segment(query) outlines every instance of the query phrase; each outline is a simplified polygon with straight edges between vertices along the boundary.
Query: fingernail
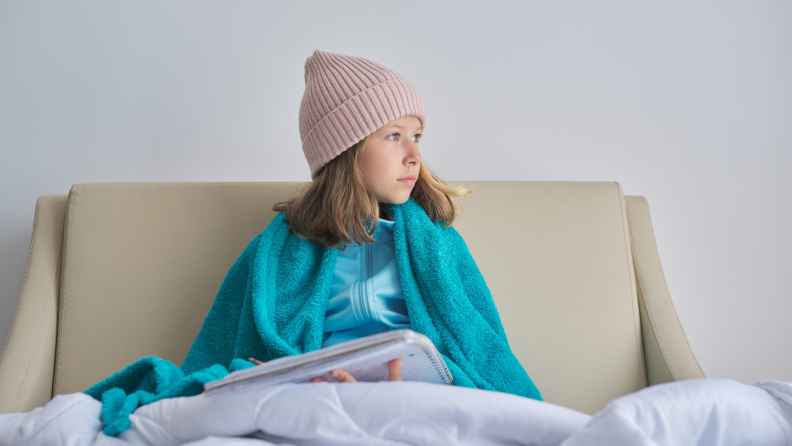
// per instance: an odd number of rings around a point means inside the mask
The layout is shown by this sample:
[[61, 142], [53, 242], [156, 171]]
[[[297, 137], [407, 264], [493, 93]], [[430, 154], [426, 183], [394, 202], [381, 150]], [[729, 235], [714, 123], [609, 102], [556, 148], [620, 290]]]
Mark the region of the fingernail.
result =
[[332, 377], [337, 378], [339, 377], [340, 373], [337, 371], [331, 371], [330, 374]]

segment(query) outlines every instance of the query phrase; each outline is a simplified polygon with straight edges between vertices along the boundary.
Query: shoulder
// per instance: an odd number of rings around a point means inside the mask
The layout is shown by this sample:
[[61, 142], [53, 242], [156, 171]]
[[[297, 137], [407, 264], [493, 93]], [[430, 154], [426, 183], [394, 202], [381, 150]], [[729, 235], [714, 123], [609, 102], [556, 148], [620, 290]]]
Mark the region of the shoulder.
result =
[[283, 231], [290, 231], [288, 223], [285, 220], [285, 214], [280, 212], [269, 222], [265, 230], [256, 235], [248, 244], [242, 255], [254, 253], [271, 243], [278, 238], [283, 238]]
[[268, 252], [272, 251], [279, 252], [285, 249], [288, 251], [294, 250], [303, 251], [308, 250], [322, 252], [322, 251], [331, 250], [324, 245], [310, 240], [304, 237], [298, 236], [291, 228], [290, 224], [286, 221], [284, 212], [280, 212], [272, 219], [265, 230], [257, 235], [249, 244], [247, 249], [257, 252], [260, 256], [263, 252]]
[[445, 228], [442, 224], [438, 224], [442, 229], [442, 233], [444, 234], [447, 241], [454, 244], [466, 247], [466, 243], [464, 239], [460, 233], [452, 225]]

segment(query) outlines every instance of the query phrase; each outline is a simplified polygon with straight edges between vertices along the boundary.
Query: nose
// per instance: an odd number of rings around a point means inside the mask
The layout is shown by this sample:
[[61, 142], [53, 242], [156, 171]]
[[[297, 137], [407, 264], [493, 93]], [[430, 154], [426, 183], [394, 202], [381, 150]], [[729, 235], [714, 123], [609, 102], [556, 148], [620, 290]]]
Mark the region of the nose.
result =
[[421, 161], [420, 149], [418, 143], [414, 141], [410, 141], [408, 144], [406, 153], [404, 161], [404, 164], [410, 166], [420, 165]]

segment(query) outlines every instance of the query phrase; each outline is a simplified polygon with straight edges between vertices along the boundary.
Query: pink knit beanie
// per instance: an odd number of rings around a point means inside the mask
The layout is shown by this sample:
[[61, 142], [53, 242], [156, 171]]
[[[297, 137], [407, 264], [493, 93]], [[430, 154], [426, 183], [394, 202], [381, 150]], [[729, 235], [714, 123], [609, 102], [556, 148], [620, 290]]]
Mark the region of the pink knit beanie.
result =
[[306, 88], [300, 105], [299, 125], [303, 151], [310, 167], [312, 179], [323, 166], [347, 149], [387, 123], [404, 116], [413, 115], [420, 119], [421, 123], [425, 128], [425, 115], [422, 99], [415, 87], [398, 73], [368, 59], [315, 50], [306, 60], [305, 69]]

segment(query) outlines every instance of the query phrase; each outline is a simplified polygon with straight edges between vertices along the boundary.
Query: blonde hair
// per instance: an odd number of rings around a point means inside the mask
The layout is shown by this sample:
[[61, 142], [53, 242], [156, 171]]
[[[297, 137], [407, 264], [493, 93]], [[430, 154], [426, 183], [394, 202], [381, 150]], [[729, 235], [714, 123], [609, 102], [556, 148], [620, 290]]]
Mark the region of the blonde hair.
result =
[[[364, 149], [368, 138], [364, 138], [329, 162], [319, 171], [312, 182], [298, 186], [290, 199], [276, 204], [272, 209], [277, 212], [285, 212], [285, 219], [294, 233], [300, 237], [333, 248], [341, 244], [358, 243], [374, 243], [372, 236], [376, 229], [380, 212], [380, 206], [374, 194], [366, 184], [358, 166], [358, 158]], [[432, 221], [441, 222], [446, 227], [450, 226], [460, 211], [453, 198], [467, 196], [471, 190], [448, 185], [421, 162], [418, 177], [410, 195], [421, 206]]]

